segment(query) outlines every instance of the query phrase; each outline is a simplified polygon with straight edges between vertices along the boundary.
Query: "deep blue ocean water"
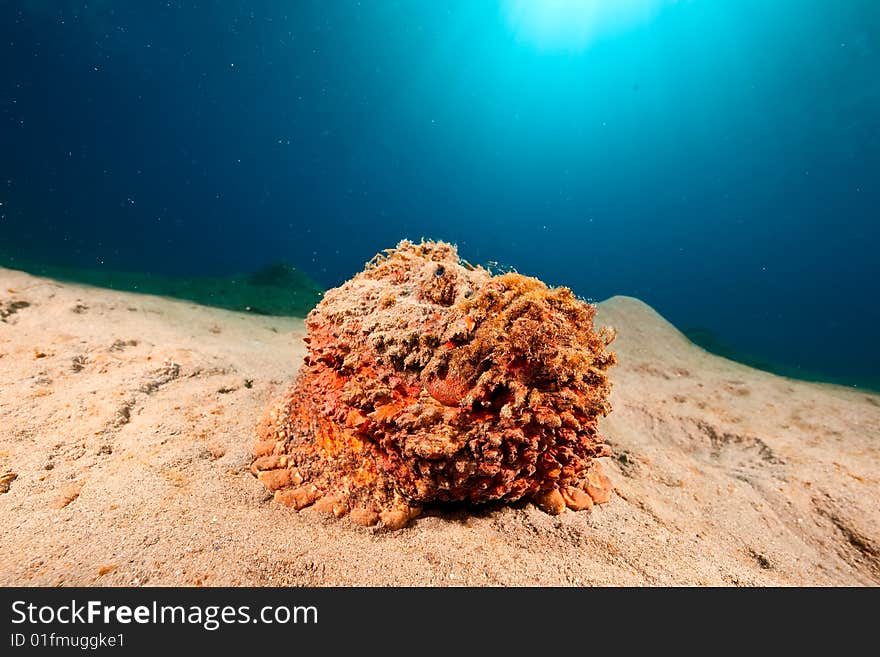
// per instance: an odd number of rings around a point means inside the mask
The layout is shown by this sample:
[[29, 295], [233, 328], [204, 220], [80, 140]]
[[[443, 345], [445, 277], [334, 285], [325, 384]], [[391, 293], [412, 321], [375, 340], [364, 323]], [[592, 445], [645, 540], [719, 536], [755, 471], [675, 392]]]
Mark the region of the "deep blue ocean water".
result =
[[619, 293], [641, 298], [682, 329], [701, 329], [732, 350], [796, 374], [880, 389], [880, 226], [880, 3], [870, 0], [442, 0], [117, 2], [110, 0], [0, 1], [0, 252], [31, 261], [175, 275], [222, 275], [289, 261], [324, 286], [336, 285], [357, 272], [372, 255], [404, 238], [434, 237], [457, 243], [462, 256], [475, 264], [495, 261], [597, 301]]

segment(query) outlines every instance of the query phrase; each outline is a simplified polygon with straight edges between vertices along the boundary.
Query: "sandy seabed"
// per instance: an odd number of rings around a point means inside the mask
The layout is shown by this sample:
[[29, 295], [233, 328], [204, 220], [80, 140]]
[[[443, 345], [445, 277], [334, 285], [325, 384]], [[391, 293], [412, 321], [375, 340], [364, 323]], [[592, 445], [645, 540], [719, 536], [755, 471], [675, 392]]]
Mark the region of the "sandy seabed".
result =
[[619, 365], [612, 370], [614, 411], [601, 424], [615, 455], [601, 460], [616, 489], [610, 502], [586, 512], [548, 516], [530, 504], [431, 510], [399, 532], [361, 527], [308, 508], [300, 512], [276, 504], [249, 471], [255, 426], [268, 403], [288, 386], [304, 355], [302, 319], [246, 315], [163, 298], [77, 286], [0, 268], [0, 585], [477, 585], [880, 585], [880, 396], [848, 388], [790, 380], [746, 367], [702, 351], [643, 302], [619, 296], [599, 304], [596, 324], [616, 326]]

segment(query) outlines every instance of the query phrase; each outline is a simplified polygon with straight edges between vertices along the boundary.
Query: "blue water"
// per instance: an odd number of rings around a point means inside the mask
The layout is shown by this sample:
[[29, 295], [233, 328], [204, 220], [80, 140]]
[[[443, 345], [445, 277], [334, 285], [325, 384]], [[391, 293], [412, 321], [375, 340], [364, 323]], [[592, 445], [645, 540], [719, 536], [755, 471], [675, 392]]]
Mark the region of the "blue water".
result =
[[5, 0], [0, 9], [0, 250], [47, 262], [182, 275], [251, 271], [281, 259], [294, 264], [324, 286], [336, 285], [358, 271], [373, 254], [405, 237], [449, 239], [471, 262], [495, 261], [598, 300], [620, 293], [641, 298], [682, 329], [703, 328], [733, 350], [807, 376], [878, 388], [880, 320], [880, 3], [870, 0], [629, 0], [613, 3], [600, 0], [314, 1], [26, 2]]

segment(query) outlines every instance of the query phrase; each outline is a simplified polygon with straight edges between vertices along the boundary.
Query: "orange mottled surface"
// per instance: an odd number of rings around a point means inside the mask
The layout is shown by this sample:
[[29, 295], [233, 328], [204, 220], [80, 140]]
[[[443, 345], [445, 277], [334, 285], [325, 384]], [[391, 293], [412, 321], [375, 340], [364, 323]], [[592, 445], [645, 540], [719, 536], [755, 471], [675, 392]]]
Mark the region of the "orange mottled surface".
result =
[[450, 502], [480, 503], [529, 499], [549, 513], [586, 510], [609, 499], [610, 484], [592, 459], [610, 454], [596, 425], [610, 410], [607, 370], [616, 360], [607, 347], [614, 333], [593, 328], [594, 307], [576, 298], [568, 288], [549, 288], [537, 279], [511, 273], [496, 276], [459, 260], [455, 247], [441, 242], [403, 243], [368, 262], [365, 270], [340, 287], [329, 291], [306, 319], [308, 354], [298, 376], [286, 394], [269, 408], [260, 426], [252, 470], [281, 502], [300, 508], [313, 504], [340, 517], [349, 513], [356, 522], [399, 528], [419, 513], [423, 504]]

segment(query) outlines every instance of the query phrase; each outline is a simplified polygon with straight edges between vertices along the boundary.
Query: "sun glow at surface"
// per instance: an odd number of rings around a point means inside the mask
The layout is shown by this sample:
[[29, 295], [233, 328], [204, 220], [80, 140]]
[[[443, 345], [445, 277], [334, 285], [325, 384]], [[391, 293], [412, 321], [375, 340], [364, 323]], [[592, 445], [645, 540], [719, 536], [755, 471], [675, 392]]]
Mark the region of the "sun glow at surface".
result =
[[596, 39], [617, 33], [654, 17], [661, 8], [676, 0], [501, 0], [509, 24], [519, 40], [531, 44], [541, 50], [578, 52], [584, 50]]

